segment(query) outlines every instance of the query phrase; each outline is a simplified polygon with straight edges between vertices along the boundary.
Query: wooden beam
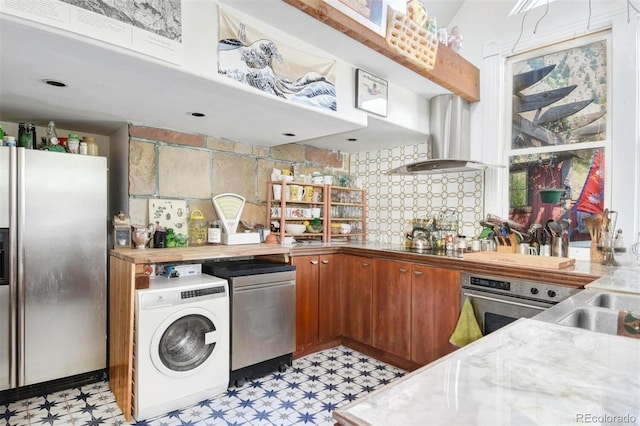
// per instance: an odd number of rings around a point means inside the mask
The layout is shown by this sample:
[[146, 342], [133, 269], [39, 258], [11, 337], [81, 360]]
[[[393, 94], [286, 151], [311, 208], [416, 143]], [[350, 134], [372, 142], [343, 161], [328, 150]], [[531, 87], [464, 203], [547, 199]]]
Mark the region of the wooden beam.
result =
[[429, 71], [392, 50], [386, 43], [383, 37], [345, 15], [341, 12], [320, 0], [282, 0], [286, 3], [302, 11], [383, 55], [408, 68], [431, 81], [471, 102], [476, 102], [480, 100], [479, 76], [480, 70], [442, 43], [439, 45], [434, 69]]

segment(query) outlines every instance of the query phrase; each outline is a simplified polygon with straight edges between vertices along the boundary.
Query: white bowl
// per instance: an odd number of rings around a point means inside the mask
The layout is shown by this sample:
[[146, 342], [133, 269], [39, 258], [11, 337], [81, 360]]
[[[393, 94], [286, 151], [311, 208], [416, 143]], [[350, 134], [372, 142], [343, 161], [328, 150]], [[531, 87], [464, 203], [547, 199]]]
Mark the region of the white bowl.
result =
[[289, 234], [301, 234], [305, 232], [306, 230], [306, 226], [301, 224], [286, 224], [285, 227], [285, 232]]

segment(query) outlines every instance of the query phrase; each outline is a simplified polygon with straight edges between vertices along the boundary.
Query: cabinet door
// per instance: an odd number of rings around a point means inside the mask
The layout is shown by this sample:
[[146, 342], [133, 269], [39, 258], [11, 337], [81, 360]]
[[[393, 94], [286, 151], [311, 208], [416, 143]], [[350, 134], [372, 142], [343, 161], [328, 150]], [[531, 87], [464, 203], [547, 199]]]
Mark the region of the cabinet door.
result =
[[403, 262], [376, 260], [374, 269], [373, 292], [373, 346], [384, 351], [398, 355], [406, 359], [410, 358], [411, 341], [411, 264]]
[[321, 255], [319, 265], [319, 340], [322, 341], [330, 338], [339, 337], [342, 333], [342, 297], [341, 293], [342, 275], [341, 263], [342, 255]]
[[449, 343], [449, 339], [454, 330], [458, 320], [460, 311], [460, 276], [459, 272], [452, 270], [413, 265], [412, 270], [412, 304], [411, 309], [412, 315], [411, 360], [420, 364], [427, 364], [455, 350], [454, 346]]
[[373, 268], [373, 263], [372, 259], [356, 256], [347, 255], [343, 257], [343, 291], [344, 299], [343, 317], [344, 321], [343, 326], [343, 335], [366, 344], [371, 345], [372, 274]]
[[318, 341], [318, 290], [319, 262], [317, 256], [302, 256], [300, 257], [292, 257], [292, 264], [296, 266], [296, 351], [300, 351], [305, 347]]

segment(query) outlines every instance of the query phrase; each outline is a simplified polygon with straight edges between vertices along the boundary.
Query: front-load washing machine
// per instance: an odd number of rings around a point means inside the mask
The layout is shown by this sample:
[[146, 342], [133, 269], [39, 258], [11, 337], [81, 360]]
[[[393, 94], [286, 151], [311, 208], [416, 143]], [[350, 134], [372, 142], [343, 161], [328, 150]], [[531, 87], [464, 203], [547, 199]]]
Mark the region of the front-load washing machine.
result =
[[229, 378], [229, 294], [227, 281], [210, 275], [202, 274], [176, 278], [158, 277], [150, 281], [150, 288], [136, 290], [135, 315], [133, 409], [134, 417], [139, 421], [175, 410], [218, 395], [227, 389]]

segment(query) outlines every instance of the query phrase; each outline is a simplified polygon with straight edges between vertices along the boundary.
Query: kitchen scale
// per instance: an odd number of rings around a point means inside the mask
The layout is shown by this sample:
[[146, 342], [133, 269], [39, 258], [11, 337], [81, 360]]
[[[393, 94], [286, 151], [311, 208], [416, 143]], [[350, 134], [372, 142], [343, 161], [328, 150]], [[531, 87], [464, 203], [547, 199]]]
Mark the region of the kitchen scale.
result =
[[227, 245], [252, 244], [257, 244], [261, 242], [259, 234], [255, 232], [236, 233], [245, 202], [245, 198], [239, 195], [231, 193], [224, 193], [212, 197], [212, 201], [215, 210], [221, 222], [223, 229], [221, 243]]

